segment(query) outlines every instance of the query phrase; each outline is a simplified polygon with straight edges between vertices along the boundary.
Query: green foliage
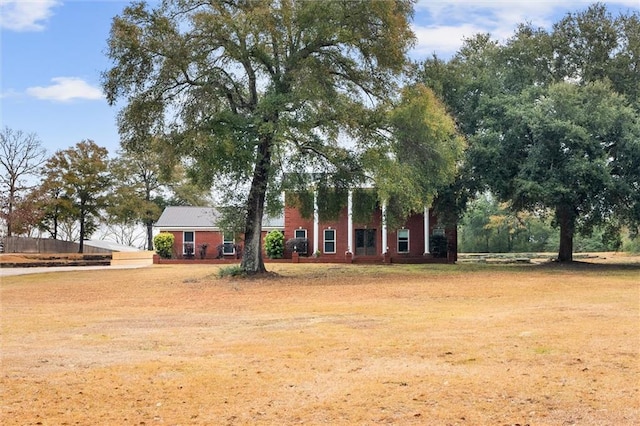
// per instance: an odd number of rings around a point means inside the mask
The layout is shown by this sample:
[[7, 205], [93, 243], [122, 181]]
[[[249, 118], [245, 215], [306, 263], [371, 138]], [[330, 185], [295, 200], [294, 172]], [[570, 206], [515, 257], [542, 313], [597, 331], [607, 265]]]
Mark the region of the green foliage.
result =
[[550, 211], [560, 231], [558, 260], [572, 260], [574, 234], [581, 232], [587, 236], [595, 226], [608, 222], [613, 215], [625, 222], [640, 223], [640, 197], [637, 189], [640, 182], [640, 130], [637, 73], [629, 64], [629, 58], [636, 55], [640, 21], [637, 13], [613, 19], [603, 4], [595, 4], [582, 13], [568, 15], [549, 32], [523, 24], [503, 46], [483, 34], [469, 39], [455, 57], [447, 63], [437, 60], [426, 61], [420, 78], [443, 97], [469, 141], [466, 170], [470, 175], [468, 181], [489, 188], [501, 201], [509, 202], [515, 211]]
[[153, 240], [154, 246], [158, 254], [161, 258], [168, 259], [172, 257], [174, 242], [175, 244], [175, 239], [174, 235], [170, 233], [162, 232], [155, 236]]
[[[501, 203], [489, 194], [484, 194], [468, 204], [468, 208], [459, 225], [459, 251], [464, 252], [487, 252], [491, 253], [524, 252], [541, 252], [554, 251], [559, 243], [559, 236], [552, 223], [551, 214], [543, 211], [534, 213], [524, 211], [514, 212], [508, 203]], [[619, 227], [608, 224], [594, 226], [590, 233], [580, 232], [575, 234], [574, 252], [587, 252], [616, 251], [621, 249], [623, 244], [622, 233]]]
[[282, 176], [289, 170], [314, 170], [339, 174], [351, 179], [362, 176], [360, 153], [340, 145], [340, 135], [350, 135], [366, 144], [372, 134], [379, 133], [378, 110], [371, 105], [387, 105], [397, 92], [398, 77], [407, 63], [406, 53], [413, 41], [410, 23], [414, 4], [411, 0], [339, 2], [330, 0], [304, 1], [222, 1], [169, 0], [152, 9], [145, 2], [132, 4], [113, 20], [107, 54], [114, 65], [103, 74], [103, 87], [110, 105], [126, 100], [118, 121], [120, 132], [126, 142], [135, 144], [164, 129], [172, 129], [163, 139], [167, 142], [167, 157], [188, 165], [189, 175], [205, 187], [222, 182], [236, 182], [224, 188], [231, 193], [243, 190], [246, 241], [242, 266], [251, 272], [262, 272], [260, 231], [267, 196], [279, 193]]
[[309, 219], [313, 218], [314, 203], [313, 200], [313, 191], [305, 190], [299, 190], [285, 193], [285, 204], [288, 206], [296, 207], [299, 211], [302, 218]]
[[431, 235], [429, 242], [430, 251], [433, 256], [437, 258], [446, 258], [448, 255], [448, 241], [446, 236], [442, 235]]
[[640, 253], [640, 233], [637, 229], [635, 233], [629, 232], [624, 236], [622, 240], [623, 244], [622, 249], [627, 252], [634, 253]]
[[246, 271], [239, 265], [231, 265], [233, 266], [221, 267], [218, 272], [218, 276], [219, 278], [230, 277], [242, 277], [246, 276]]
[[64, 207], [66, 216], [74, 219], [78, 222], [80, 230], [79, 240], [80, 252], [83, 252], [83, 242], [94, 230], [101, 210], [107, 206], [108, 193], [111, 183], [111, 176], [108, 170], [109, 164], [108, 151], [91, 140], [85, 140], [76, 144], [73, 148], [57, 151], [45, 164], [43, 169], [44, 175], [43, 187], [48, 188], [61, 202], [57, 207]]
[[272, 259], [282, 259], [284, 252], [284, 235], [282, 231], [276, 230], [271, 230], [265, 237], [264, 241], [265, 247], [265, 251], [267, 256]]
[[142, 223], [147, 229], [147, 237], [146, 246], [150, 251], [153, 247], [153, 241], [152, 228], [153, 224], [159, 217], [167, 201], [161, 195], [162, 184], [160, 174], [161, 155], [150, 142], [146, 147], [142, 147], [137, 151], [127, 151], [121, 152], [119, 157], [113, 160], [110, 168], [113, 178], [114, 187], [106, 210], [107, 216], [106, 223], [132, 227]]
[[341, 211], [347, 206], [348, 192], [347, 190], [339, 187], [329, 187], [325, 185], [321, 185], [317, 190], [317, 195], [318, 213], [320, 221], [333, 221], [338, 220]]
[[368, 159], [372, 169], [379, 200], [391, 205], [392, 200], [394, 208], [388, 211], [388, 223], [400, 223], [412, 213], [421, 212], [425, 206], [431, 205], [439, 190], [446, 187], [454, 182], [465, 147], [465, 141], [458, 132], [454, 121], [432, 90], [420, 83], [403, 88], [401, 101], [389, 113], [388, 119], [393, 136], [386, 146], [378, 144], [368, 151]]
[[60, 224], [69, 219], [73, 219], [73, 207], [72, 200], [65, 194], [60, 177], [56, 175], [46, 176], [34, 196], [36, 199], [36, 203], [41, 213], [40, 220], [38, 224], [38, 228], [49, 233], [54, 240], [59, 238]]
[[353, 207], [352, 216], [354, 224], [367, 224], [371, 221], [373, 213], [379, 205], [376, 191], [372, 189], [358, 188], [353, 191]]
[[500, 203], [487, 192], [469, 204], [467, 210], [460, 223], [459, 232], [459, 250], [463, 252], [534, 252], [547, 251], [549, 244], [557, 244], [557, 240], [553, 239], [554, 230], [548, 217], [544, 213], [514, 212], [508, 203]]

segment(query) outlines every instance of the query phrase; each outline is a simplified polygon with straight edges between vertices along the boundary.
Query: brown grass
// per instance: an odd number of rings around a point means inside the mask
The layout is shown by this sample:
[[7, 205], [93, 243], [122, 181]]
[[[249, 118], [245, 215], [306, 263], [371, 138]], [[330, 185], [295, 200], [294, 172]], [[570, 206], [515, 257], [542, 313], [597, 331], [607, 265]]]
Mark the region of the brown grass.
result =
[[577, 425], [640, 425], [640, 292], [640, 270], [637, 265], [527, 266], [434, 265], [406, 266], [280, 265], [269, 266], [280, 276], [250, 280], [217, 279], [215, 266], [158, 266], [135, 270], [84, 271], [5, 277], [1, 281], [2, 352], [0, 424], [7, 425], [115, 424], [120, 425], [300, 424]]

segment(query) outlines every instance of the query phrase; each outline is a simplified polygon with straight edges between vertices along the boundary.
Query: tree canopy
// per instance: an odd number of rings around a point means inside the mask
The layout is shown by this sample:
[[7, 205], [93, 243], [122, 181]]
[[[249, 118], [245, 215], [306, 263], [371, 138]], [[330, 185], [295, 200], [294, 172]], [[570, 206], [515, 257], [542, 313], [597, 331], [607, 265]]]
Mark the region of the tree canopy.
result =
[[134, 239], [136, 225], [143, 225], [146, 230], [146, 248], [153, 251], [153, 225], [161, 215], [162, 209], [168, 205], [190, 205], [209, 204], [209, 191], [193, 184], [185, 175], [184, 169], [180, 165], [168, 166], [162, 157], [157, 138], [152, 138], [147, 143], [136, 144], [136, 150], [129, 149], [121, 151], [117, 157], [111, 161], [109, 167], [113, 182], [113, 190], [109, 197], [106, 209], [106, 225], [111, 235], [122, 244], [132, 245]]
[[452, 183], [457, 176], [459, 163], [466, 145], [464, 138], [460, 135], [453, 119], [447, 112], [445, 107], [432, 90], [423, 84], [406, 85], [401, 92], [401, 97], [389, 112], [389, 123], [388, 128], [391, 136], [386, 138], [387, 143], [378, 143], [366, 154], [373, 170], [371, 175], [381, 200], [390, 203], [390, 211], [395, 217], [389, 215], [390, 222], [402, 222], [409, 214], [422, 211], [425, 206], [430, 206], [439, 192]]
[[578, 229], [588, 232], [593, 226], [613, 218], [640, 223], [640, 199], [640, 128], [638, 95], [637, 60], [640, 55], [638, 39], [640, 24], [637, 13], [613, 18], [602, 4], [595, 4], [582, 13], [569, 14], [548, 31], [523, 24], [503, 46], [486, 35], [478, 35], [468, 40], [456, 56], [446, 63], [436, 58], [426, 61], [420, 73], [421, 79], [439, 93], [455, 116], [468, 139], [467, 168], [474, 180], [489, 188], [503, 201], [508, 201], [516, 209], [550, 209], [560, 230], [559, 261], [572, 261], [573, 234]]
[[[77, 143], [73, 148], [58, 151], [48, 159], [43, 168], [44, 179], [42, 188], [52, 188], [51, 191], [60, 202], [54, 202], [56, 208], [64, 208], [64, 216], [71, 218], [79, 223], [79, 252], [83, 253], [85, 236], [90, 235], [95, 228], [100, 212], [106, 205], [106, 192], [109, 187], [111, 180], [108, 170], [108, 151], [91, 140], [85, 140]], [[54, 235], [58, 233], [56, 228]]]
[[108, 55], [114, 65], [103, 74], [103, 86], [109, 102], [127, 101], [119, 114], [119, 126], [124, 144], [134, 144], [152, 134], [164, 134], [166, 154], [185, 161], [193, 177], [208, 185], [221, 181], [247, 184], [244, 195], [245, 237], [242, 266], [249, 273], [264, 272], [261, 250], [261, 224], [268, 193], [279, 194], [285, 173], [317, 167], [353, 180], [362, 177], [364, 153], [379, 122], [395, 93], [413, 37], [409, 24], [413, 11], [411, 0], [315, 1], [210, 1], [183, 0], [165, 2], [154, 10], [142, 2], [132, 4], [113, 20], [109, 42]]

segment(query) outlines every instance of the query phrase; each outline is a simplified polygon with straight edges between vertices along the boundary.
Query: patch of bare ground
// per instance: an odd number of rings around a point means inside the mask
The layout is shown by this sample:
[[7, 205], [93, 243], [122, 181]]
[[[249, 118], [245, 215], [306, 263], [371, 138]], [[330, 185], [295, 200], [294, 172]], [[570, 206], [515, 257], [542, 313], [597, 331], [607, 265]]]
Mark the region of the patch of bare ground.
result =
[[7, 425], [118, 424], [141, 425], [259, 424], [624, 425], [640, 424], [640, 268], [632, 266], [446, 265], [364, 266], [350, 265], [269, 265], [277, 275], [249, 280], [216, 278], [217, 267], [202, 265], [156, 266], [142, 269], [68, 272], [5, 277], [0, 284], [2, 347], [0, 424]]

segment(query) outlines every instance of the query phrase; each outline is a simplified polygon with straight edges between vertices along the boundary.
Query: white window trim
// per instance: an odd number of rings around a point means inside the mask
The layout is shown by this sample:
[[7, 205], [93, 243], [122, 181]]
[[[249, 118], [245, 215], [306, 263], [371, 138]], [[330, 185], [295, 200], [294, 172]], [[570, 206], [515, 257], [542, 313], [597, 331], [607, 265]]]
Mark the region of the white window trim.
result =
[[[186, 230], [182, 232], [183, 237], [182, 252], [183, 255], [186, 254], [185, 247], [187, 243], [191, 243], [193, 246], [193, 250], [192, 255], [196, 256], [195, 255], [196, 239], [196, 234], [195, 230]], [[187, 233], [192, 233], [193, 235], [193, 240], [191, 241], [186, 241], [185, 238], [185, 234]]]
[[[409, 253], [410, 251], [410, 230], [408, 229], [399, 229], [397, 233], [397, 253]], [[407, 235], [406, 241], [407, 245], [407, 247], [406, 251], [400, 251], [400, 231], [405, 231]]]
[[[294, 238], [307, 238], [307, 229], [301, 228], [294, 230]], [[304, 231], [304, 236], [302, 237], [297, 237], [297, 233], [302, 231], [303, 233]]]
[[[337, 234], [335, 229], [329, 228], [327, 228], [323, 230], [323, 253], [330, 254], [335, 254], [337, 249]], [[328, 242], [332, 242], [334, 247], [334, 251], [327, 251], [326, 248], [326, 243]], [[333, 239], [331, 240], [332, 239], [327, 240], [326, 237], [326, 231], [331, 231], [333, 234]]]
[[[226, 232], [222, 232], [223, 250], [223, 255], [234, 255], [236, 254], [235, 245], [235, 234], [231, 240], [227, 240], [225, 237]], [[231, 251], [226, 251], [226, 244], [227, 244], [230, 243], [234, 246], [233, 247]]]

